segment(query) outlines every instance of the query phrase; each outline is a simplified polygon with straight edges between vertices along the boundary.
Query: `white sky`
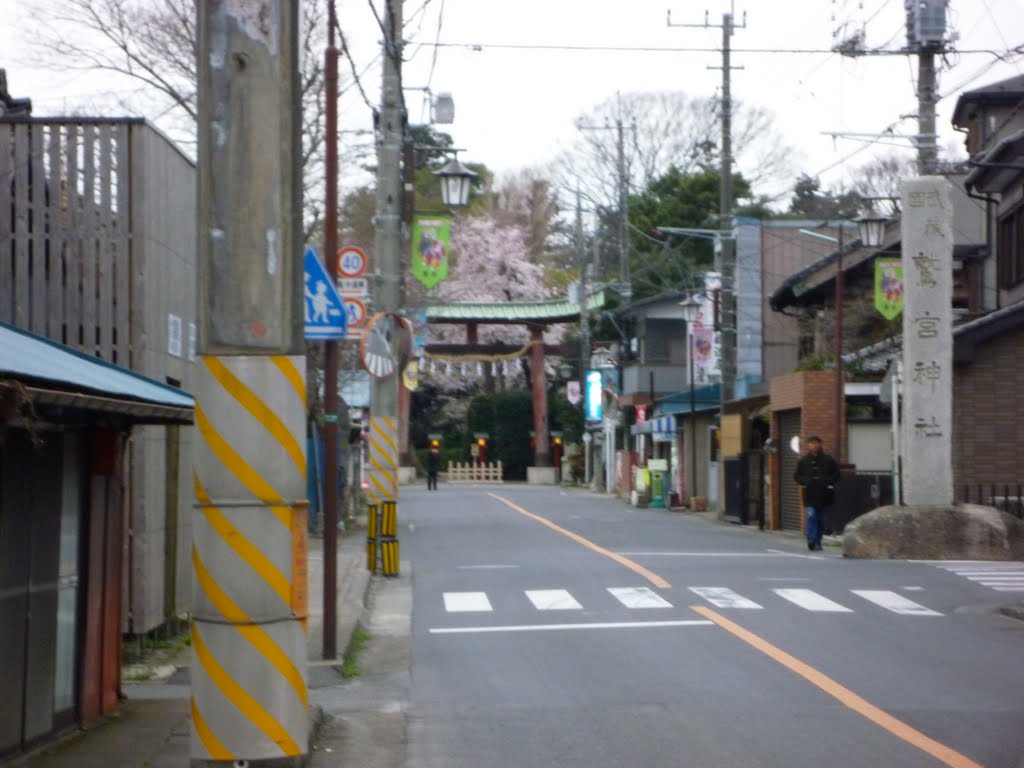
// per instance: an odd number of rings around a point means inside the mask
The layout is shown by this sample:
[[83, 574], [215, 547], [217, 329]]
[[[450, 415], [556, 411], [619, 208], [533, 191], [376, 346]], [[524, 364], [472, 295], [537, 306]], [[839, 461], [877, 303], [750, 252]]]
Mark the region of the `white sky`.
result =
[[[524, 44], [666, 48], [718, 48], [721, 30], [666, 26], [667, 10], [677, 23], [703, 23], [705, 10], [716, 25], [730, 6], [729, 0], [515, 0], [406, 0], [406, 98], [412, 122], [426, 122], [422, 86], [454, 94], [456, 123], [443, 127], [465, 151], [460, 159], [482, 162], [500, 173], [545, 164], [576, 138], [575, 118], [619, 91], [682, 90], [692, 96], [714, 96], [721, 77], [717, 52], [639, 51], [514, 50], [491, 48], [487, 44]], [[746, 10], [747, 27], [735, 31], [733, 64], [745, 67], [733, 73], [733, 98], [775, 111], [777, 129], [794, 148], [794, 172], [817, 174], [859, 148], [863, 150], [822, 177], [830, 185], [848, 182], [853, 171], [876, 156], [894, 152], [894, 146], [825, 136], [826, 131], [878, 133], [894, 122], [897, 133], [914, 134], [917, 122], [899, 117], [916, 112], [916, 60], [903, 56], [845, 58], [830, 52], [833, 29], [843, 22], [865, 27], [867, 46], [895, 49], [905, 45], [904, 0], [740, 0], [735, 7], [738, 22]], [[76, 74], [63, 76], [26, 66], [24, 2], [0, 0], [0, 66], [7, 68], [11, 93], [32, 98], [37, 116], [73, 109], [111, 88], [110, 78]], [[954, 47], [964, 50], [985, 49], [1001, 52], [1024, 45], [1024, 0], [951, 0], [951, 26], [959, 36]], [[1024, 72], [1024, 55], [1002, 64], [990, 54], [950, 54], [939, 75], [941, 148], [963, 140], [948, 124], [957, 93]], [[380, 99], [378, 46], [381, 36], [367, 0], [338, 0], [340, 20], [371, 101]], [[370, 111], [353, 87], [342, 101], [342, 129], [369, 128]], [[480, 44], [482, 49], [441, 47], [432, 65], [439, 14], [443, 19], [439, 39], [445, 43]], [[743, 53], [741, 49], [815, 49], [824, 53]], [[352, 75], [347, 62], [342, 61], [343, 76]], [[371, 0], [379, 11], [385, 0]]]

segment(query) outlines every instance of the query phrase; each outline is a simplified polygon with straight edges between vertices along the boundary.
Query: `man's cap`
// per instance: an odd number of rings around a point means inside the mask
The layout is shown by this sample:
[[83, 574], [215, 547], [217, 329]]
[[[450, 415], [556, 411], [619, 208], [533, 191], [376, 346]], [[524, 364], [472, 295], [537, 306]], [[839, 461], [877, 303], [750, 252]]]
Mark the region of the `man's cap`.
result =
[[820, 437], [816, 435], [812, 435], [807, 438], [808, 443], [812, 442], [816, 442], [821, 443], [822, 441]]

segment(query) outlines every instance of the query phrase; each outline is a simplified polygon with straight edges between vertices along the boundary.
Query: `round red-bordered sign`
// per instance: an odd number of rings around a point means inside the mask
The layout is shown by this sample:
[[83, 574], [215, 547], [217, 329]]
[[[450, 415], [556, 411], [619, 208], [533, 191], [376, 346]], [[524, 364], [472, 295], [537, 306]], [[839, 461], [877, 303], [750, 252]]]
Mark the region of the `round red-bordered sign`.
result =
[[346, 313], [347, 328], [359, 328], [366, 322], [367, 316], [367, 310], [363, 301], [359, 298], [347, 296], [342, 296], [343, 307]]
[[352, 246], [348, 246], [341, 249], [337, 252], [338, 272], [340, 277], [347, 278], [356, 278], [362, 276], [366, 270], [367, 266], [367, 258], [364, 252], [360, 248]]
[[374, 377], [380, 379], [386, 378], [394, 373], [396, 369], [400, 372], [404, 370], [410, 358], [412, 345], [412, 323], [397, 313], [382, 313], [374, 314], [370, 320], [361, 340], [360, 351], [364, 367]]

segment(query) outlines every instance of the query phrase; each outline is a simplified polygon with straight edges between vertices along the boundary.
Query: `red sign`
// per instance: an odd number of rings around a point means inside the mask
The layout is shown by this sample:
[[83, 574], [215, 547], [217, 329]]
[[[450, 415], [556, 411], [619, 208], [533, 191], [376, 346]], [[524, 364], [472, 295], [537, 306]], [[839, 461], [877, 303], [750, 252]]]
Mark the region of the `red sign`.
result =
[[640, 424], [646, 422], [647, 418], [646, 406], [636, 406], [636, 423]]
[[341, 249], [337, 252], [338, 270], [340, 278], [356, 278], [361, 276], [365, 272], [367, 265], [367, 258], [364, 252], [359, 248], [352, 246], [348, 246]]

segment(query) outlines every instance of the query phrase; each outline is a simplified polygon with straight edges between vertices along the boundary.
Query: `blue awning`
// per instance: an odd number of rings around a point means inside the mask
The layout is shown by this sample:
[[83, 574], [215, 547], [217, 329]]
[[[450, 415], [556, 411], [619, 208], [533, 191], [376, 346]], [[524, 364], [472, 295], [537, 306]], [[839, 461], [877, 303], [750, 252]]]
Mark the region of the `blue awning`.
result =
[[632, 425], [631, 428], [631, 434], [635, 435], [642, 434], [674, 434], [676, 430], [676, 420], [674, 416], [669, 415], [659, 417], [648, 421]]
[[5, 323], [0, 323], [0, 377], [16, 380], [29, 391], [33, 401], [94, 410], [122, 413], [141, 423], [193, 423], [194, 398], [184, 391], [22, 330]]
[[[655, 408], [660, 415], [685, 415], [691, 412], [691, 399], [690, 390], [686, 389], [655, 401]], [[720, 407], [720, 388], [718, 383], [696, 387], [693, 392], [693, 411], [697, 413], [712, 411], [718, 411]]]

